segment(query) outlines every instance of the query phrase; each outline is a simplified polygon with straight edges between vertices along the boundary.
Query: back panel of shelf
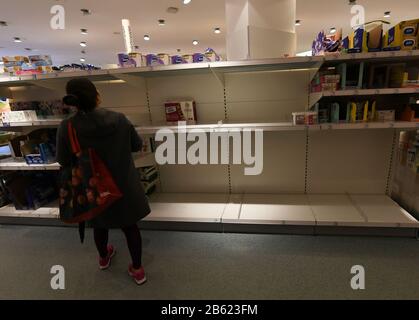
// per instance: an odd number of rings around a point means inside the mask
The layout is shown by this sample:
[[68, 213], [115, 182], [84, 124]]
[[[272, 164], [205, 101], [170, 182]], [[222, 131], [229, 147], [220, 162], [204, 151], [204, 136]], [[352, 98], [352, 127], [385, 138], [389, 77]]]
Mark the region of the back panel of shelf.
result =
[[309, 141], [308, 166], [308, 193], [328, 193], [385, 194], [386, 190], [392, 152], [393, 134], [393, 130], [376, 129], [378, 130], [353, 130], [319, 131], [310, 132]]
[[292, 121], [292, 112], [306, 110], [308, 101], [308, 89], [307, 84], [309, 76], [309, 71], [294, 71], [292, 72], [273, 72], [247, 73], [227, 74], [225, 79], [226, 91], [226, 98], [228, 117], [229, 121], [234, 122], [282, 122]]
[[212, 74], [201, 74], [159, 77], [155, 77], [147, 79], [150, 107], [153, 124], [164, 124], [166, 120], [164, 104], [168, 101], [177, 101], [194, 100], [197, 105], [197, 117], [199, 123], [216, 123], [225, 118], [224, 107], [224, 92], [221, 85]]

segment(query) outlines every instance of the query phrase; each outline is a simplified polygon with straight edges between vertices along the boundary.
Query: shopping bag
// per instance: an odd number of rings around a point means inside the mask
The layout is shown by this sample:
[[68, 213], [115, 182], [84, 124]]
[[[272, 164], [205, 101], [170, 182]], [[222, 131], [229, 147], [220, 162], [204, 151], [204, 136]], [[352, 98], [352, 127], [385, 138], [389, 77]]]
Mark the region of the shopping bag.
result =
[[77, 136], [76, 132], [70, 120], [68, 123], [68, 133], [72, 151], [72, 159], [70, 167], [61, 168], [60, 181], [60, 194], [59, 203], [60, 219], [66, 223], [73, 224], [79, 223], [80, 237], [83, 243], [85, 222], [90, 220], [101, 214], [107, 208], [116, 201], [122, 197], [122, 195], [109, 170], [93, 148], [81, 148]]

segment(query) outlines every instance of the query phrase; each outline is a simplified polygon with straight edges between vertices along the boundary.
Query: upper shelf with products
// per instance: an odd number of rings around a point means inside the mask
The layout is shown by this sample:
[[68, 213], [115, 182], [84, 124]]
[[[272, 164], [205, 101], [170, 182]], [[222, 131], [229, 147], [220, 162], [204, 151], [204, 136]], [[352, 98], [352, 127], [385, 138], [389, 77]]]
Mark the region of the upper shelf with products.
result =
[[130, 76], [139, 77], [148, 77], [202, 73], [226, 74], [230, 73], [249, 72], [279, 71], [309, 69], [318, 69], [324, 65], [328, 66], [349, 61], [398, 61], [419, 60], [419, 50], [411, 51], [385, 52], [369, 53], [345, 54], [311, 57], [296, 57], [271, 59], [201, 63], [148, 67], [107, 69], [86, 71], [66, 72], [58, 72], [46, 74], [26, 76], [14, 76], [10, 77], [6, 76], [0, 77], [0, 87], [11, 87], [39, 85], [41, 87], [54, 80], [64, 80], [76, 77], [87, 77], [94, 81], [100, 81], [112, 83], [112, 81], [125, 80]]

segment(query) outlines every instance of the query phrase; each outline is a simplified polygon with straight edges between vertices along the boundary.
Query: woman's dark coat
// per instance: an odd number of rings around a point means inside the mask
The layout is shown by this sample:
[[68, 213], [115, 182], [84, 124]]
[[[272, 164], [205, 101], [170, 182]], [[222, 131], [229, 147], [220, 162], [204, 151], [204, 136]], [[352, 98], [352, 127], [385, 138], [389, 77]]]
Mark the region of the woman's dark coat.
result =
[[121, 228], [135, 224], [150, 213], [150, 208], [140, 180], [139, 172], [135, 168], [132, 153], [142, 150], [142, 141], [133, 126], [123, 114], [99, 108], [93, 111], [86, 113], [79, 112], [74, 116], [62, 122], [58, 130], [57, 139], [57, 160], [63, 167], [71, 165], [71, 149], [67, 131], [67, 122], [71, 121], [75, 129], [82, 148], [91, 147], [95, 150], [110, 171], [117, 185], [121, 190], [123, 197], [88, 224], [95, 228], [104, 228], [108, 229]]

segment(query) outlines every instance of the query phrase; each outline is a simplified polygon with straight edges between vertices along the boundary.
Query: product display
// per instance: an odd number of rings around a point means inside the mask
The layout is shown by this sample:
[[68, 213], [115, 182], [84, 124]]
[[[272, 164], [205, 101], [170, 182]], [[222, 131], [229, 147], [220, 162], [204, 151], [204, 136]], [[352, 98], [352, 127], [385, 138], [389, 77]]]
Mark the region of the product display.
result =
[[391, 28], [386, 32], [384, 32], [384, 25], [389, 24], [387, 21], [377, 20], [368, 22], [354, 30], [350, 35], [342, 39], [341, 32], [336, 32], [332, 35], [326, 35], [324, 31], [321, 31], [314, 40], [312, 46], [312, 56], [327, 55], [333, 53], [355, 53], [372, 52], [387, 51], [414, 50], [418, 49], [419, 27], [419, 19], [403, 21]]
[[197, 124], [196, 104], [194, 101], [190, 101], [172, 102], [174, 101], [165, 103], [166, 120], [168, 124], [176, 124], [180, 121], [186, 121], [187, 124]]
[[58, 190], [56, 182], [57, 180], [56, 173], [44, 172], [17, 172], [2, 179], [9, 198], [17, 210], [34, 210], [46, 205], [54, 200], [58, 199]]
[[324, 31], [321, 31], [313, 42], [312, 47], [312, 54], [313, 56], [324, 55], [330, 53], [335, 53], [339, 51], [341, 47], [342, 43], [342, 32], [341, 30], [332, 35], [326, 35]]
[[55, 71], [62, 72], [72, 72], [84, 70], [99, 70], [102, 68], [89, 64], [78, 64], [72, 63], [74, 64], [68, 64], [56, 67], [53, 67], [54, 72]]
[[149, 54], [146, 56], [147, 66], [154, 66], [167, 65], [171, 64], [170, 56], [167, 54]]
[[16, 122], [29, 122], [38, 120], [38, 118], [36, 112], [31, 110], [26, 110], [24, 111], [14, 111], [2, 112], [1, 115], [1, 125], [5, 126], [5, 125]]
[[129, 54], [121, 53], [119, 54], [118, 55], [118, 64], [121, 68], [132, 67], [142, 67], [147, 65], [146, 57], [139, 53], [131, 53]]
[[384, 45], [383, 50], [386, 51], [411, 50], [414, 50], [418, 48], [419, 26], [419, 18], [414, 20], [404, 21], [389, 29], [386, 33], [384, 37]]
[[34, 131], [27, 135], [21, 135], [13, 138], [9, 141], [9, 145], [13, 159], [25, 159], [28, 165], [37, 164], [47, 164], [55, 162], [56, 146], [56, 129], [40, 129]]
[[[30, 120], [36, 120], [50, 118], [64, 118], [74, 113], [77, 110], [73, 107], [69, 106], [63, 104], [62, 100], [54, 100], [50, 101], [35, 101], [13, 102], [10, 103], [10, 107], [12, 111], [27, 111], [31, 110], [36, 112], [36, 114], [31, 113], [34, 118]], [[26, 121], [31, 121], [29, 120], [23, 120]]]
[[6, 56], [2, 58], [4, 66], [4, 72], [14, 75], [25, 75], [40, 74], [52, 72], [52, 61], [50, 56], [40, 55], [28, 56], [30, 57], [22, 56], [13, 56], [15, 57]]
[[318, 123], [318, 112], [294, 112], [296, 113], [292, 113], [293, 119], [293, 124], [296, 125], [313, 125]]

